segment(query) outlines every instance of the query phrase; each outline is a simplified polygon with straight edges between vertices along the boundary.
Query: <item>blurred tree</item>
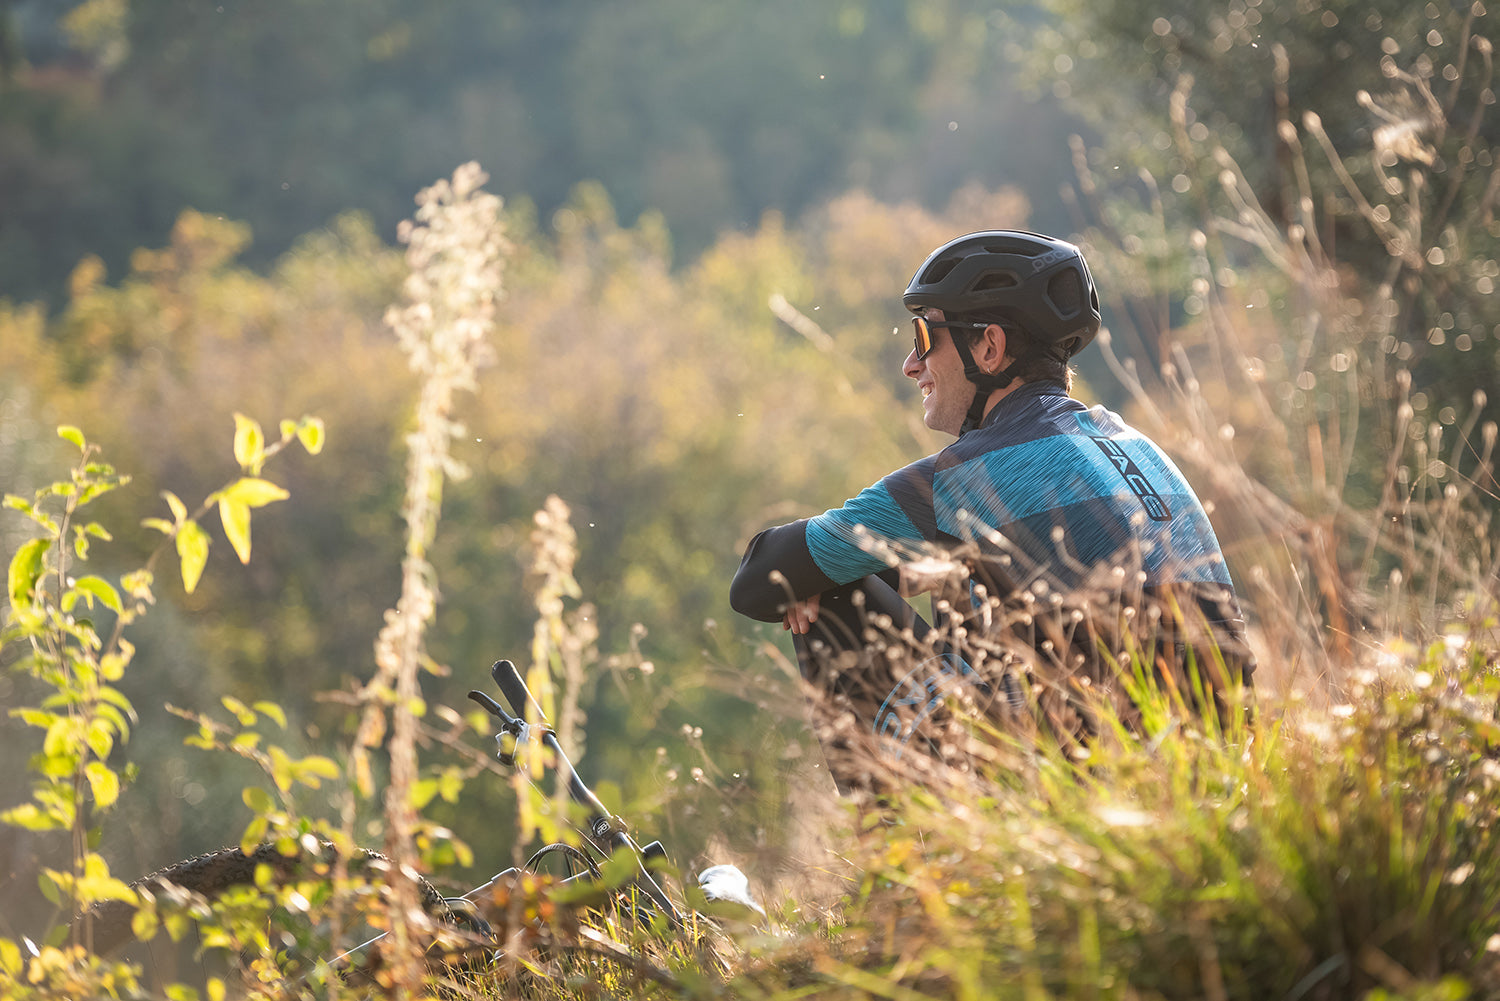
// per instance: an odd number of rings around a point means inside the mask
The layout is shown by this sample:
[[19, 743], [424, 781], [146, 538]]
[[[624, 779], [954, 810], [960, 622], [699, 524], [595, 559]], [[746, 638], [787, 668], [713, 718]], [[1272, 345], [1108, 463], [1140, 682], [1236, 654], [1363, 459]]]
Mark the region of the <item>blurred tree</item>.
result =
[[22, 59], [14, 74], [0, 76], [0, 189], [15, 195], [0, 200], [0, 296], [62, 303], [65, 276], [89, 253], [121, 275], [135, 246], [160, 244], [183, 207], [249, 222], [257, 236], [244, 261], [265, 267], [303, 234], [346, 210], [363, 211], [384, 234], [406, 215], [411, 193], [467, 158], [484, 162], [501, 194], [534, 202], [546, 218], [586, 179], [603, 181], [626, 219], [659, 210], [675, 236], [674, 262], [687, 264], [725, 228], [750, 229], [767, 209], [794, 217], [853, 183], [884, 198], [941, 206], [963, 184], [1033, 181], [1049, 211], [1066, 125], [1014, 99], [1017, 89], [1004, 76], [990, 4], [974, 0], [845, 0], [833, 5], [737, 0], [707, 6], [672, 0], [633, 3], [464, 0], [434, 6], [411, 0], [331, 0], [318, 4], [128, 4], [128, 0], [32, 1], [0, 6], [0, 20]]
[[[1219, 195], [1226, 163], [1242, 176], [1244, 198], [1278, 227], [1300, 227], [1349, 278], [1351, 296], [1386, 294], [1358, 331], [1340, 332], [1413, 371], [1418, 390], [1460, 402], [1497, 382], [1495, 323], [1500, 320], [1486, 277], [1500, 251], [1500, 226], [1493, 214], [1496, 145], [1500, 142], [1500, 116], [1493, 114], [1493, 25], [1481, 4], [1267, 0], [1211, 8], [1192, 3], [1149, 4], [1128, 0], [1084, 8], [1070, 0], [1050, 0], [1044, 7], [1055, 19], [1033, 36], [1041, 44], [1011, 50], [1099, 128], [1099, 147], [1077, 153], [1084, 224], [1101, 222], [1116, 234], [1132, 231], [1134, 249], [1160, 234], [1149, 256], [1155, 275], [1127, 266], [1125, 289], [1134, 301], [1126, 310], [1153, 354], [1183, 314], [1161, 306], [1190, 298], [1190, 250], [1181, 236], [1216, 211], [1230, 223], [1209, 236], [1230, 236], [1244, 210]], [[1141, 187], [1134, 198], [1117, 198], [1122, 167], [1132, 185], [1140, 169], [1174, 195], [1156, 201]], [[1260, 250], [1245, 245], [1230, 260], [1251, 261]]]

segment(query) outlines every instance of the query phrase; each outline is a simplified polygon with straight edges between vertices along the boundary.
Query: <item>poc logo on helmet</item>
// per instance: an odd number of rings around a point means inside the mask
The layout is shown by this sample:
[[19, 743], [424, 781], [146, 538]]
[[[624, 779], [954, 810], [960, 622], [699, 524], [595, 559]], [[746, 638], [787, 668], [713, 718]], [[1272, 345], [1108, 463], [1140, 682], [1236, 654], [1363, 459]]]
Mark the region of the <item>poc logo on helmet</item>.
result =
[[1070, 250], [1054, 249], [1033, 259], [1032, 267], [1033, 273], [1038, 272], [1051, 265], [1074, 256]]

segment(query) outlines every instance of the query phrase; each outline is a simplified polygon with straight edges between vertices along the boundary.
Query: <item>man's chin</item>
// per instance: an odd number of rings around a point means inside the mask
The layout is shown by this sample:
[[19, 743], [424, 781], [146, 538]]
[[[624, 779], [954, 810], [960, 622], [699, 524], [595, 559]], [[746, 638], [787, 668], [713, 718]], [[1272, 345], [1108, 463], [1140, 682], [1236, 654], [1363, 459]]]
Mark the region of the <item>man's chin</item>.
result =
[[931, 430], [955, 436], [957, 436], [957, 430], [944, 421], [937, 415], [930, 412], [924, 412], [923, 421], [924, 425]]

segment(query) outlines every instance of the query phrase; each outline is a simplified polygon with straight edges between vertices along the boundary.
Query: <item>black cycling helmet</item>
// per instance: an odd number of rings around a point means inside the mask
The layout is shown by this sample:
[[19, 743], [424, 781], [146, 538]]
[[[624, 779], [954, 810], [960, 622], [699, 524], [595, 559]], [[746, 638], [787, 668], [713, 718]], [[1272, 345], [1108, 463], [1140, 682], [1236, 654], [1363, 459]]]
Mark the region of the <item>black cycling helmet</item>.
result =
[[1101, 323], [1098, 294], [1088, 268], [1078, 248], [1064, 241], [1025, 231], [984, 231], [963, 236], [935, 250], [917, 271], [902, 298], [908, 309], [936, 307], [948, 314], [979, 314], [982, 318], [1014, 323], [1025, 331], [1038, 348], [1067, 360], [1095, 339]]
[[[1097, 290], [1080, 250], [1072, 244], [1029, 231], [979, 231], [956, 239], [935, 250], [918, 269], [902, 298], [912, 312], [926, 307], [941, 308], [947, 316], [976, 317], [1018, 327], [1030, 338], [1029, 354], [1051, 355], [1064, 363], [1096, 337], [1101, 323]], [[1011, 384], [1016, 368], [1028, 359], [1017, 357], [1011, 366], [996, 374], [983, 373], [977, 366], [963, 338], [953, 339], [968, 378], [977, 388], [962, 430], [978, 427], [990, 393]]]

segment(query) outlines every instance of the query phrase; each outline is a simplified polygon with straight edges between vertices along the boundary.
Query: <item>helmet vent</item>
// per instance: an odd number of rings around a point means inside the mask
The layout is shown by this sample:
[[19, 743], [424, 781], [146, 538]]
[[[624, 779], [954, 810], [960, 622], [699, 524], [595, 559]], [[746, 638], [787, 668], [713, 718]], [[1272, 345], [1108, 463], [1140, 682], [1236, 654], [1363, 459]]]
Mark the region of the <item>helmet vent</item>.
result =
[[1047, 294], [1060, 314], [1067, 316], [1078, 312], [1083, 306], [1082, 284], [1076, 270], [1070, 268], [1055, 275], [1048, 283]]
[[1016, 287], [1019, 283], [1017, 276], [1012, 271], [998, 270], [989, 272], [981, 276], [970, 288], [970, 292], [976, 292]]
[[921, 283], [929, 285], [939, 282], [949, 274], [960, 262], [963, 258], [955, 257], [949, 257], [933, 263], [921, 277]]
[[983, 248], [986, 253], [995, 254], [1011, 255], [1032, 258], [1049, 251], [1049, 247], [1040, 245], [1028, 240], [1015, 240], [1001, 243], [986, 244]]

